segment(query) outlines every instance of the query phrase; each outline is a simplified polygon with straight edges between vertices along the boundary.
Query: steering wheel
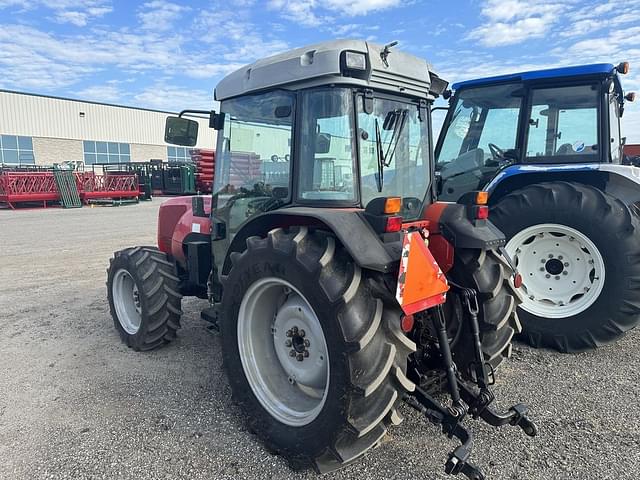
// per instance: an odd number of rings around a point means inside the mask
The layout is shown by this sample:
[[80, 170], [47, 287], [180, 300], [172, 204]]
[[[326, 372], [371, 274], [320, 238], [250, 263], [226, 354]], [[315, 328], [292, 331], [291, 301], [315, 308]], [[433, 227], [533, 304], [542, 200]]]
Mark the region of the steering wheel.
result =
[[493, 159], [496, 160], [500, 160], [505, 158], [505, 151], [496, 145], [492, 143], [489, 143], [488, 146], [491, 153]]

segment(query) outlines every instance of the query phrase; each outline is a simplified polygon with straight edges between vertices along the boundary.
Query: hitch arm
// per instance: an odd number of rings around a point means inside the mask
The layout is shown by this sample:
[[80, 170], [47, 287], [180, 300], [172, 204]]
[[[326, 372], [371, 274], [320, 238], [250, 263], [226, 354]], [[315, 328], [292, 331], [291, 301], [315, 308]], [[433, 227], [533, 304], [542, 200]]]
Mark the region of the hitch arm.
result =
[[463, 426], [460, 418], [456, 416], [448, 409], [418, 386], [416, 388], [412, 395], [405, 398], [405, 402], [425, 416], [427, 420], [436, 425], [441, 425], [443, 432], [450, 438], [456, 438], [462, 443], [449, 453], [447, 461], [444, 468], [446, 473], [452, 475], [462, 474], [470, 480], [484, 480], [485, 478], [480, 469], [469, 461], [470, 456], [473, 448], [473, 434]]
[[[528, 418], [526, 405], [518, 404], [512, 407], [505, 413], [499, 413], [494, 410], [488, 405], [481, 405], [481, 409], [475, 406], [479, 403], [479, 398], [468, 385], [461, 381], [458, 381], [460, 394], [465, 403], [471, 406], [470, 411], [475, 418], [479, 417], [491, 426], [498, 427], [506, 425], [519, 426], [527, 436], [533, 437], [537, 435], [537, 428], [534, 422]], [[473, 415], [474, 410], [479, 413]]]

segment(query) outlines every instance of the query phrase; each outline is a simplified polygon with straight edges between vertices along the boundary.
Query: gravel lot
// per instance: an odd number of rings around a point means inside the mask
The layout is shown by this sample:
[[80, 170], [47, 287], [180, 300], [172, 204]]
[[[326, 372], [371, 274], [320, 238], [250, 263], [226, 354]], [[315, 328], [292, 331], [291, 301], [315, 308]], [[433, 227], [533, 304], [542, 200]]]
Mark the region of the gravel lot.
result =
[[[313, 473], [295, 474], [281, 459], [266, 452], [243, 425], [241, 414], [230, 402], [230, 389], [221, 369], [220, 338], [207, 333], [198, 315], [204, 301], [188, 299], [183, 302], [183, 327], [176, 342], [158, 351], [142, 354], [124, 348], [113, 326], [106, 301], [105, 272], [112, 251], [136, 244], [154, 244], [159, 199], [138, 206], [40, 210], [0, 211], [0, 422], [0, 479], [54, 478], [191, 479], [220, 478], [315, 478]], [[515, 344], [513, 359], [501, 369], [495, 391], [501, 405], [527, 401], [541, 432], [532, 440], [513, 428], [499, 430], [471, 421], [477, 438], [473, 459], [490, 479], [635, 479], [640, 471], [640, 353], [640, 329], [610, 347], [572, 357]], [[406, 422], [392, 430], [388, 441], [352, 467], [323, 478], [451, 478], [442, 473], [445, 458], [455, 444], [406, 408]]]

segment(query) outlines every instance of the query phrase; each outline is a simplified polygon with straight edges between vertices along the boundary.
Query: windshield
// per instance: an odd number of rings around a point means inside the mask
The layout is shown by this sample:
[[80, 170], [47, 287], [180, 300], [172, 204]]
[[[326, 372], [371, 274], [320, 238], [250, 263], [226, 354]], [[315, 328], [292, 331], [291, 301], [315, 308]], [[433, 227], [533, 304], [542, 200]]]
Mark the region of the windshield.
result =
[[[364, 206], [375, 197], [399, 196], [403, 198], [402, 216], [409, 219], [418, 217], [430, 182], [429, 165], [430, 146], [427, 109], [423, 106], [422, 111], [418, 104], [394, 99], [382, 98], [366, 99], [359, 95], [358, 100], [358, 130], [362, 202]], [[372, 101], [371, 114], [365, 110], [365, 101]]]

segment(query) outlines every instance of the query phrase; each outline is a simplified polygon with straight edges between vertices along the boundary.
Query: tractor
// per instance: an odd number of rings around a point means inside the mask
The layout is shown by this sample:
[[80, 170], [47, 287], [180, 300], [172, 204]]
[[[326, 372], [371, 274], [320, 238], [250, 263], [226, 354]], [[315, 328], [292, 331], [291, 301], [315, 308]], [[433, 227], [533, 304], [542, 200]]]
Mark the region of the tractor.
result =
[[456, 203], [435, 202], [430, 105], [448, 86], [423, 59], [364, 41], [340, 40], [297, 49], [257, 61], [223, 78], [214, 89], [220, 112], [188, 110], [166, 119], [165, 140], [176, 145], [194, 146], [199, 123], [182, 116], [187, 113], [208, 115], [210, 127], [218, 131], [213, 195], [173, 198], [160, 205], [157, 247], [131, 247], [115, 253], [108, 270], [108, 299], [115, 326], [125, 344], [137, 351], [151, 350], [173, 341], [180, 326], [182, 297], [194, 296], [209, 300], [201, 315], [222, 337], [223, 362], [234, 397], [249, 425], [270, 451], [281, 454], [293, 468], [327, 472], [346, 466], [380, 443], [389, 428], [403, 420], [398, 407], [405, 402], [460, 443], [445, 461], [445, 472], [482, 480], [481, 470], [469, 461], [474, 437], [462, 421], [467, 417], [480, 418], [494, 426], [517, 425], [530, 437], [537, 432], [522, 403], [500, 413], [492, 407], [496, 367], [511, 354], [511, 338], [521, 330], [516, 313], [521, 281], [503, 247], [506, 239], [488, 219], [487, 192], [472, 192]]
[[533, 346], [551, 348], [563, 352], [578, 352], [594, 348], [613, 341], [640, 322], [640, 228], [638, 216], [640, 203], [640, 169], [623, 155], [620, 122], [626, 103], [634, 100], [636, 94], [623, 92], [619, 75], [628, 73], [629, 63], [597, 64], [528, 72], [466, 81], [453, 85], [454, 95], [449, 91], [442, 96], [449, 96], [448, 112], [435, 150], [437, 194], [440, 200], [456, 201], [475, 189], [488, 190], [491, 220], [506, 235], [506, 250], [523, 278], [523, 301], [518, 308], [524, 339]]

